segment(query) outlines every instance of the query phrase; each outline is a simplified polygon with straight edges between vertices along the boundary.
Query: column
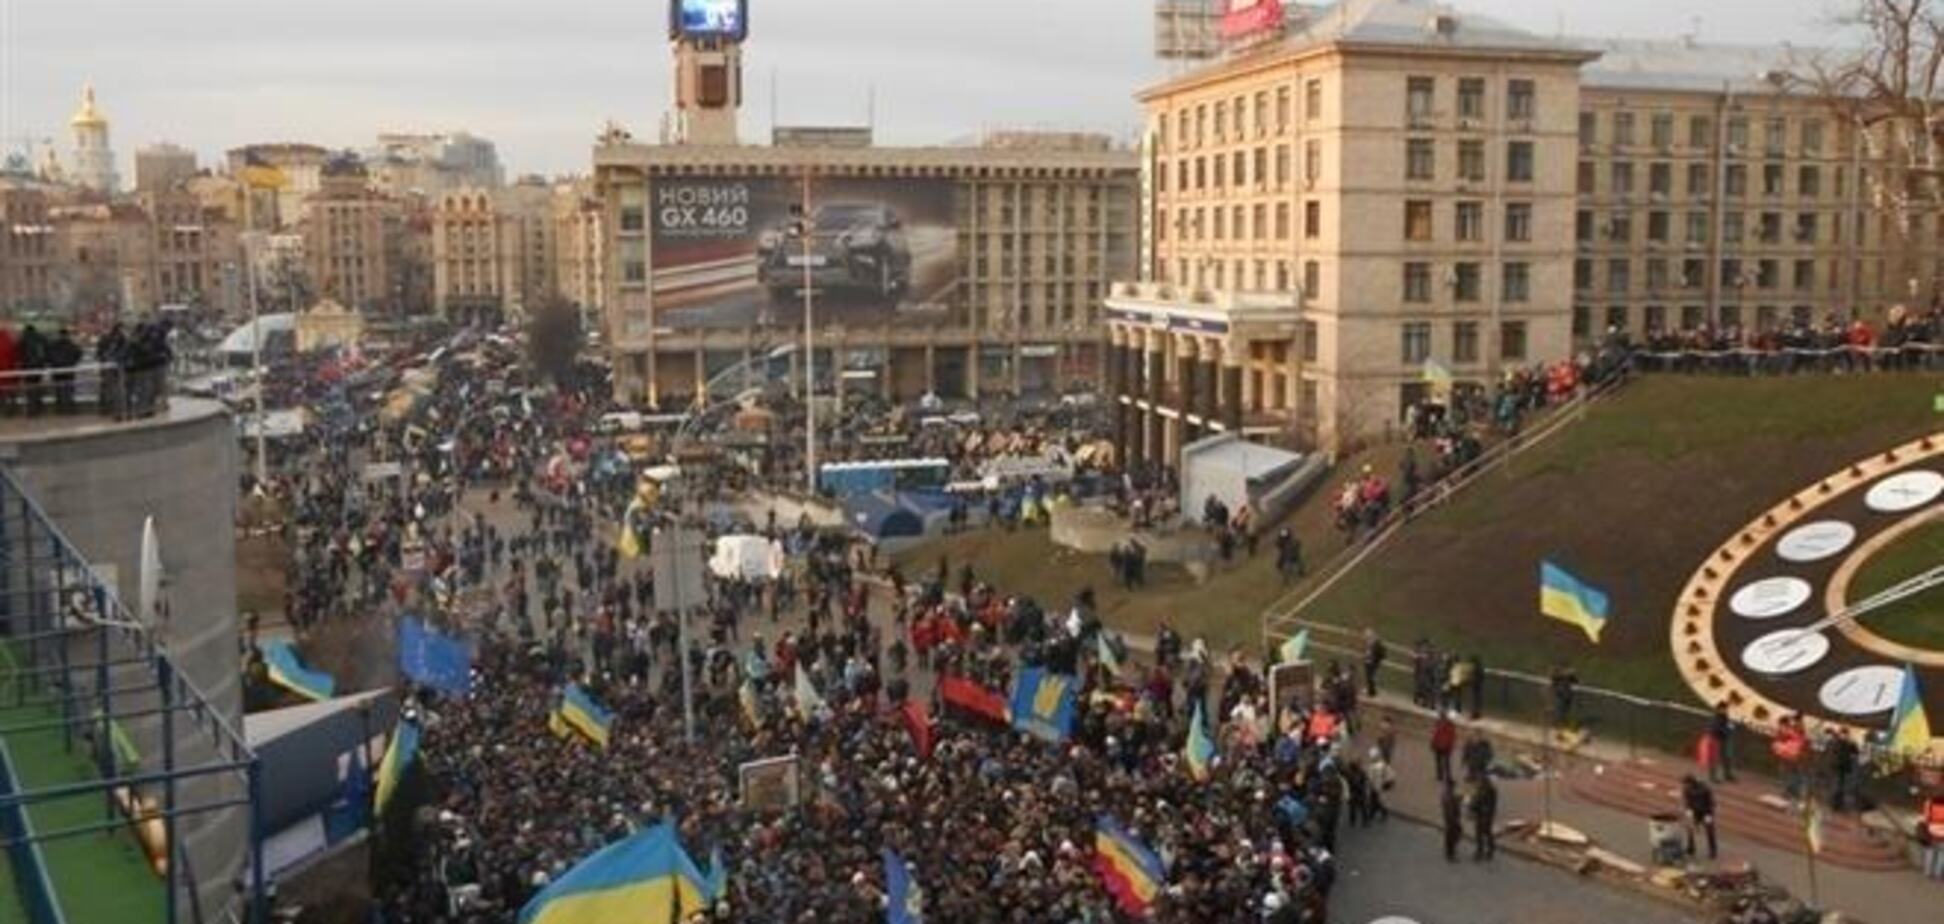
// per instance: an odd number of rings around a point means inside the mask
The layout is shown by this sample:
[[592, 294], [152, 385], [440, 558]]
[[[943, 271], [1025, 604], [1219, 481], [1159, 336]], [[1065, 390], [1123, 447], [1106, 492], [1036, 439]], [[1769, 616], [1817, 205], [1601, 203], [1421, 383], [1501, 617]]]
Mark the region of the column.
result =
[[967, 362], [966, 371], [966, 379], [967, 397], [976, 402], [980, 396], [980, 385], [982, 360], [980, 343], [976, 339], [966, 347]]
[[1197, 355], [1197, 339], [1191, 335], [1175, 337], [1177, 380], [1173, 405], [1179, 415], [1176, 433], [1177, 445], [1170, 448], [1169, 457], [1173, 458], [1178, 452], [1179, 446], [1193, 441], [1199, 437], [1199, 428], [1189, 420], [1189, 415], [1197, 412], [1197, 406], [1200, 387], [1199, 362]]
[[1240, 352], [1232, 340], [1222, 343], [1220, 373], [1220, 395], [1218, 401], [1218, 415], [1229, 432], [1241, 435], [1244, 406], [1243, 384], [1245, 379]]
[[1146, 355], [1147, 374], [1144, 393], [1151, 405], [1158, 407], [1162, 401], [1166, 371], [1166, 345], [1163, 333], [1149, 331], [1144, 333], [1144, 348]]

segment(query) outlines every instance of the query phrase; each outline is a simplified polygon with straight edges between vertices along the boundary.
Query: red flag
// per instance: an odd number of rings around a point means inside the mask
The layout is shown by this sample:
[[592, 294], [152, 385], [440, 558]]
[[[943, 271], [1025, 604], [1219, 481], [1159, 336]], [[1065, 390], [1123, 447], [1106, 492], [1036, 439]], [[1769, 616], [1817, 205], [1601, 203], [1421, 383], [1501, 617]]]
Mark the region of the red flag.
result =
[[907, 699], [899, 710], [899, 716], [921, 758], [928, 760], [932, 754], [935, 737], [932, 723], [921, 700]]
[[939, 679], [938, 686], [939, 694], [944, 702], [1000, 723], [1010, 723], [1007, 700], [998, 693], [985, 688], [977, 683], [960, 677], [946, 676]]

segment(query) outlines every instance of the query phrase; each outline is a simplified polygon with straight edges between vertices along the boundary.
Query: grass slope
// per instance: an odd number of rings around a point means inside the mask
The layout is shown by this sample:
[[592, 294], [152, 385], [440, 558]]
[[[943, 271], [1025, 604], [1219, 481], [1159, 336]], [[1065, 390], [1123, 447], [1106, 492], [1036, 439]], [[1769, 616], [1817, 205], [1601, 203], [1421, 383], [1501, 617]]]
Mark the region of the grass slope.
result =
[[[1864, 563], [1851, 584], [1848, 594], [1850, 601], [1862, 600], [1934, 567], [1944, 559], [1944, 523], [1932, 523], [1913, 530]], [[1944, 587], [1936, 587], [1897, 602], [1864, 617], [1862, 622], [1875, 632], [1889, 639], [1923, 649], [1944, 650]]]
[[[1391, 546], [1309, 608], [1306, 618], [1354, 626], [1373, 625], [1390, 638], [1409, 640], [1422, 636], [1459, 651], [1481, 653], [1488, 665], [1540, 672], [1561, 661], [1574, 662], [1585, 682], [1683, 702], [1692, 700], [1666, 649], [1673, 601], [1697, 564], [1723, 540], [1776, 501], [1850, 462], [1942, 426], [1931, 400], [1944, 386], [1939, 376], [1883, 376], [1758, 379], [1649, 377], [1588, 412], [1587, 419], [1406, 529]], [[1544, 619], [1537, 613], [1537, 565], [1549, 555], [1610, 594], [1612, 617], [1597, 649], [1574, 627]]]

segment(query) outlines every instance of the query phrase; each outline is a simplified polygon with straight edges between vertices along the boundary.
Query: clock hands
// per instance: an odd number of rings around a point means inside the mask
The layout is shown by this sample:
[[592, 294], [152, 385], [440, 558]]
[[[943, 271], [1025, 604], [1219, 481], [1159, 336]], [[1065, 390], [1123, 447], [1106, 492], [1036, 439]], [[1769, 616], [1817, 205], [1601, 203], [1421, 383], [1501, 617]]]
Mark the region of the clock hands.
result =
[[1805, 636], [1814, 634], [1831, 627], [1851, 623], [1867, 614], [1944, 584], [1944, 564], [1905, 580], [1861, 601], [1851, 604], [1815, 623], [1791, 632], [1777, 634], [1763, 645], [1771, 649], [1793, 644]]

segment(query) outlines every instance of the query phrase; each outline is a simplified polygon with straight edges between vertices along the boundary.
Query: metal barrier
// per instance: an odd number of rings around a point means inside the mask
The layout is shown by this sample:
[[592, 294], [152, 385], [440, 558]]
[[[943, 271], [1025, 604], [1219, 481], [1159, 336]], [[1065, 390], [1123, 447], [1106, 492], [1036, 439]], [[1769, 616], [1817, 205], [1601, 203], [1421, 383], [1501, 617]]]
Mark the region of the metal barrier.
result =
[[0, 421], [6, 417], [77, 416], [100, 416], [119, 420], [152, 416], [167, 408], [168, 370], [164, 367], [134, 369], [111, 363], [87, 363], [68, 367], [0, 372]]
[[[1576, 684], [1568, 719], [1573, 726], [1586, 730], [1594, 740], [1623, 745], [1631, 758], [1646, 751], [1692, 758], [1698, 738], [1708, 726], [1713, 714], [1695, 705], [1637, 696], [1595, 686]], [[1544, 729], [1553, 719], [1553, 697], [1550, 678], [1512, 670], [1486, 667], [1481, 698], [1482, 714]], [[1339, 660], [1362, 676], [1364, 630], [1298, 619], [1293, 624], [1311, 631], [1310, 649], [1321, 654], [1315, 661]], [[1767, 744], [1775, 727], [1739, 726], [1740, 732], [1731, 740], [1733, 766], [1737, 772], [1748, 771], [1778, 780], [1790, 772], [1772, 755]], [[1411, 699], [1416, 691], [1411, 646], [1384, 639], [1388, 655], [1379, 676], [1379, 688]], [[1944, 769], [1927, 758], [1906, 762], [1919, 770], [1934, 772]], [[1472, 696], [1466, 690], [1458, 707], [1468, 715]], [[1821, 742], [1811, 742], [1819, 755]], [[1819, 759], [1811, 770], [1821, 770]]]
[[[36, 841], [34, 827], [24, 807], [17, 804], [10, 804], [0, 811], [0, 835], [7, 839], [9, 846], [7, 851], [16, 891], [29, 918], [37, 924], [65, 924], [65, 918], [56, 899], [41, 845]], [[20, 790], [19, 777], [4, 741], [0, 741], [0, 797], [12, 797]]]
[[1702, 350], [1698, 349], [1657, 350], [1644, 347], [1635, 348], [1627, 355], [1638, 371], [1664, 374], [1781, 375], [1883, 371], [1934, 371], [1944, 368], [1944, 345], [1919, 341], [1893, 346], [1778, 347], [1774, 348], [1735, 347]]
[[[259, 767], [242, 734], [178, 668], [170, 656], [9, 472], [0, 468], [0, 638], [7, 664], [0, 664], [0, 691], [17, 715], [0, 728], [0, 742], [19, 735], [60, 733], [63, 750], [88, 756], [93, 778], [0, 793], [0, 817], [31, 814], [36, 805], [92, 797], [101, 800], [101, 820], [52, 830], [6, 824], [1, 844], [16, 861], [16, 881], [23, 881], [23, 850], [59, 840], [137, 828], [152, 820], [161, 826], [165, 905], [150, 919], [170, 924], [186, 918], [178, 903], [185, 897], [194, 903], [187, 920], [216, 920], [226, 911], [199, 908], [200, 882], [177, 827], [183, 819], [224, 810], [247, 809], [248, 882], [242, 897], [251, 922], [267, 922]], [[134, 740], [152, 741], [156, 752], [142, 755]], [[214, 798], [184, 801], [198, 792], [214, 793]], [[64, 871], [48, 868], [49, 877], [58, 883]], [[36, 915], [36, 924], [60, 921]]]
[[1621, 373], [1602, 380], [1556, 408], [1531, 429], [1514, 433], [1470, 462], [1419, 489], [1418, 493], [1396, 505], [1380, 520], [1365, 539], [1340, 551], [1319, 571], [1319, 580], [1306, 591], [1292, 591], [1270, 605], [1263, 614], [1261, 626], [1264, 646], [1278, 629], [1300, 622], [1298, 615], [1387, 544], [1406, 523], [1451, 501], [1473, 483], [1527, 451], [1545, 443], [1583, 417], [1587, 407], [1619, 390], [1629, 379]]

